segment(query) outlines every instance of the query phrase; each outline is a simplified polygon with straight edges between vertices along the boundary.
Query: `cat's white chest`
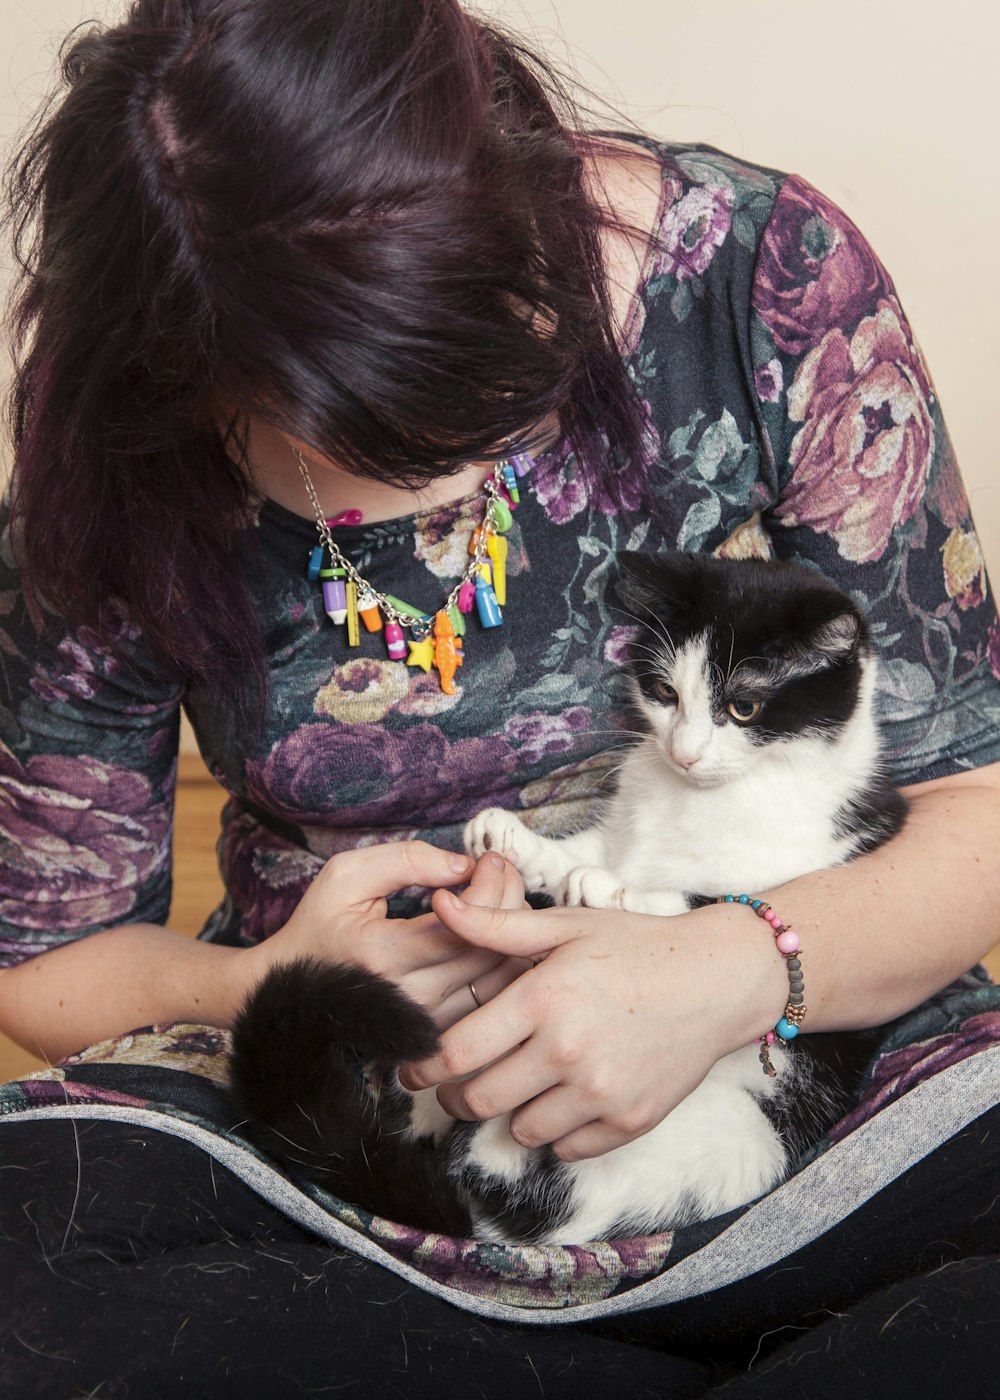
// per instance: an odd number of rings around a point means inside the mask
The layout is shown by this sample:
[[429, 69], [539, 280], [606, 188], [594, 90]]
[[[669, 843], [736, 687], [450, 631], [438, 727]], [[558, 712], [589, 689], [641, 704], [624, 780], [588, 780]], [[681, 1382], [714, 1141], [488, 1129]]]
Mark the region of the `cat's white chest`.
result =
[[849, 795], [849, 781], [831, 781], [828, 765], [812, 764], [807, 745], [800, 745], [796, 754], [768, 755], [768, 760], [746, 776], [715, 788], [698, 788], [670, 770], [651, 744], [643, 744], [631, 755], [622, 771], [619, 789], [602, 822], [607, 866], [626, 886], [646, 890], [670, 889], [710, 895], [773, 887], [806, 872], [838, 864], [848, 857], [850, 843], [837, 827], [837, 813]]

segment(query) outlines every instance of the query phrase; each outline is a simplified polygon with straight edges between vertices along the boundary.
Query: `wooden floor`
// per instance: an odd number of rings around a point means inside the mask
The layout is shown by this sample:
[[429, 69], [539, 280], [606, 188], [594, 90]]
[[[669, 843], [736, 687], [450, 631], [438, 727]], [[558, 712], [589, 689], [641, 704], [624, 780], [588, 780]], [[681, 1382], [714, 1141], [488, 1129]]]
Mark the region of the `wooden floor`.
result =
[[[215, 844], [224, 795], [196, 755], [182, 755], [179, 778], [174, 843], [174, 897], [168, 926], [189, 935], [196, 934], [221, 897], [222, 889], [216, 865]], [[0, 1082], [37, 1067], [40, 1062], [0, 1035]], [[999, 944], [986, 961], [995, 980], [1000, 981], [1000, 948]]]

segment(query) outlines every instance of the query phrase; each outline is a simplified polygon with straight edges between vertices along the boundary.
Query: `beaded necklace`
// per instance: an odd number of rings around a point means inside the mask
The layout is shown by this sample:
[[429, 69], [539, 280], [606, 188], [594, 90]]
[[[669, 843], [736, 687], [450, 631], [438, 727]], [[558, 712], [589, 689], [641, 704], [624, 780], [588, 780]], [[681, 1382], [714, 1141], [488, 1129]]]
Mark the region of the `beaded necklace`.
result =
[[[442, 691], [457, 695], [454, 680], [456, 669], [464, 663], [462, 639], [466, 633], [465, 616], [475, 607], [483, 628], [502, 626], [502, 607], [506, 601], [506, 533], [512, 525], [512, 510], [519, 502], [518, 479], [529, 471], [525, 457], [519, 456], [497, 463], [484, 485], [485, 504], [481, 523], [473, 530], [469, 543], [470, 562], [459, 580], [432, 616], [390, 594], [382, 593], [366, 580], [338, 546], [331, 531], [339, 524], [360, 523], [360, 512], [347, 512], [331, 520], [325, 516], [301, 452], [293, 450], [315, 517], [320, 542], [311, 552], [307, 572], [308, 579], [321, 583], [324, 609], [334, 624], [346, 624], [348, 646], [360, 646], [360, 619], [368, 632], [383, 631], [389, 658], [429, 671], [432, 665], [438, 673]], [[411, 639], [404, 638], [404, 628], [412, 633]]]

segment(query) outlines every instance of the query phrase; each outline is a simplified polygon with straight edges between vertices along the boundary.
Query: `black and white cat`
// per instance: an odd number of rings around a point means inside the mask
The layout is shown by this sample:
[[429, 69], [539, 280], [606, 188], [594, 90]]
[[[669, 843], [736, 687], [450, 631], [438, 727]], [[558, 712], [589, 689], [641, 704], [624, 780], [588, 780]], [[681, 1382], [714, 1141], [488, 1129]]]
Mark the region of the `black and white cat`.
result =
[[[905, 801], [882, 775], [874, 707], [876, 668], [864, 617], [849, 598], [810, 570], [795, 565], [672, 554], [652, 558], [626, 553], [620, 592], [639, 624], [628, 670], [640, 738], [626, 754], [614, 793], [594, 827], [561, 840], [542, 837], [505, 809], [488, 809], [470, 822], [465, 839], [471, 854], [497, 849], [516, 864], [529, 890], [545, 892], [561, 903], [673, 916], [723, 892], [768, 890], [807, 872], [842, 864], [890, 839], [905, 820]], [[430, 1090], [411, 1096], [396, 1083], [395, 1065], [433, 1053], [437, 1035], [430, 1017], [389, 983], [359, 969], [303, 960], [273, 971], [252, 995], [234, 1027], [232, 1088], [261, 1146], [342, 1197], [406, 1224], [495, 1240], [569, 1243], [663, 1230], [733, 1209], [770, 1190], [786, 1175], [799, 1152], [835, 1120], [870, 1047], [867, 1037], [802, 1036], [791, 1051], [774, 1047], [775, 1077], [765, 1076], [754, 1044], [719, 1060], [699, 1087], [648, 1134], [601, 1157], [564, 1165], [546, 1148], [524, 1149], [509, 1134], [507, 1116], [479, 1124], [453, 1123]]]

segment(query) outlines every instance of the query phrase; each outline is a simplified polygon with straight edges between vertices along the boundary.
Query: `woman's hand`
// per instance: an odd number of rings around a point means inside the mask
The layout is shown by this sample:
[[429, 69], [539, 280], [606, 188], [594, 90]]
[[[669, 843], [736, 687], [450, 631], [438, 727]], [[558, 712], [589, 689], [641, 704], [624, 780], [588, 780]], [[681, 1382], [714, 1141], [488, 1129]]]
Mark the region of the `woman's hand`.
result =
[[283, 928], [256, 948], [247, 951], [246, 969], [252, 986], [273, 964], [306, 955], [359, 965], [396, 983], [433, 1015], [443, 1029], [476, 1007], [469, 983], [475, 983], [480, 1002], [495, 994], [530, 964], [484, 948], [476, 948], [444, 926], [435, 913], [404, 919], [386, 917], [386, 896], [409, 886], [441, 887], [468, 884], [464, 898], [471, 904], [511, 910], [525, 907], [523, 885], [514, 867], [495, 854], [478, 861], [416, 840], [369, 847], [335, 855], [326, 863]]
[[448, 1029], [434, 1058], [405, 1068], [400, 1080], [411, 1090], [438, 1084], [442, 1105], [457, 1118], [484, 1119], [513, 1110], [511, 1133], [526, 1147], [550, 1142], [559, 1158], [569, 1161], [601, 1154], [650, 1130], [699, 1084], [716, 1060], [752, 1041], [779, 1017], [788, 993], [783, 963], [752, 928], [740, 928], [732, 910], [713, 906], [672, 918], [578, 908], [525, 911], [475, 907], [441, 889], [432, 902], [441, 922], [478, 947], [542, 960], [488, 1004]]

